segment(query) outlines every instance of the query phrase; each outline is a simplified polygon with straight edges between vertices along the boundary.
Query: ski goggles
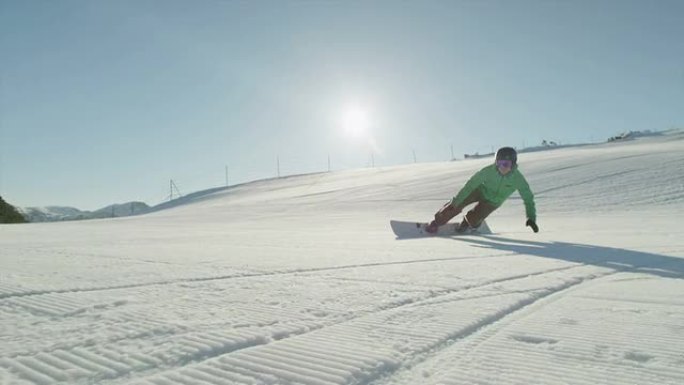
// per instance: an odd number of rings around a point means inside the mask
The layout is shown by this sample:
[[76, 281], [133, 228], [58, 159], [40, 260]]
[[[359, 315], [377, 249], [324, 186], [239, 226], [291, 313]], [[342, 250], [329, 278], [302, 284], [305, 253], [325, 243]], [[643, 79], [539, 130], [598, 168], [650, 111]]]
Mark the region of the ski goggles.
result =
[[497, 160], [496, 162], [496, 166], [499, 168], [512, 168], [513, 164], [513, 161], [509, 160], [501, 159], [503, 160]]

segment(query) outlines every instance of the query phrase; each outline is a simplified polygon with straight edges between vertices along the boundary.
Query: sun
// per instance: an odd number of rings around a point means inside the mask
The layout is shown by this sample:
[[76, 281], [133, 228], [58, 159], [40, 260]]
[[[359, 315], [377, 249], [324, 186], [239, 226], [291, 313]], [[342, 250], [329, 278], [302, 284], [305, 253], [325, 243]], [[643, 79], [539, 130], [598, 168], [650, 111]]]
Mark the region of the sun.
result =
[[366, 136], [370, 127], [370, 120], [366, 111], [358, 106], [353, 106], [344, 111], [342, 118], [342, 127], [347, 135], [353, 138], [360, 138]]

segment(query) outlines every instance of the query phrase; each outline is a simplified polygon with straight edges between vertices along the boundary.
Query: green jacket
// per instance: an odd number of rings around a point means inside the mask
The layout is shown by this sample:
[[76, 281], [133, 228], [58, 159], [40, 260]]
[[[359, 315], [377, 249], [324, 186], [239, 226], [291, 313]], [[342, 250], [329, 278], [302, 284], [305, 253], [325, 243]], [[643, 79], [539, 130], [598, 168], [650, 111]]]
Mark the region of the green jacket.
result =
[[533, 194], [528, 183], [516, 165], [506, 176], [499, 173], [496, 166], [493, 164], [485, 167], [472, 176], [456, 196], [452, 199], [451, 204], [456, 207], [463, 202], [475, 189], [479, 189], [485, 200], [498, 207], [502, 205], [507, 198], [515, 191], [517, 190], [524, 201], [527, 218], [536, 221], [536, 211]]

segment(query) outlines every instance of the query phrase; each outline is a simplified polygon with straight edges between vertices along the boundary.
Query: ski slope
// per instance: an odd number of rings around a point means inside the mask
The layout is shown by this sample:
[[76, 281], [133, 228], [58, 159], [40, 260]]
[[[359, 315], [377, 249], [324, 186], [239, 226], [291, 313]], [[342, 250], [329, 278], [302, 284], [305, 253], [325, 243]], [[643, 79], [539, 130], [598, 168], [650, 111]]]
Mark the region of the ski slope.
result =
[[91, 221], [0, 226], [0, 384], [134, 384], [138, 385], [277, 384], [325, 385], [340, 384], [396, 385], [524, 384], [684, 384], [684, 210], [684, 134], [676, 133], [632, 141], [521, 154], [519, 164], [535, 193], [541, 231], [536, 235], [526, 228], [523, 203], [516, 195], [488, 219], [493, 235], [396, 240], [389, 228], [389, 219], [426, 220], [465, 183], [468, 177], [492, 160], [485, 159], [324, 173], [261, 181], [193, 196], [181, 205], [143, 216]]

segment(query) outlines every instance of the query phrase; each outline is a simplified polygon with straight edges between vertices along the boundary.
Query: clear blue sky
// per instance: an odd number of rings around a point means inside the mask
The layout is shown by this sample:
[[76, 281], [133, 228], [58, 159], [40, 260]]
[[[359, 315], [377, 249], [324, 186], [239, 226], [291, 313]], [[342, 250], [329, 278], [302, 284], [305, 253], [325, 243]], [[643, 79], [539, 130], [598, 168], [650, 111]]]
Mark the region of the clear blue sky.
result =
[[[167, 197], [171, 177], [183, 194], [225, 184], [225, 166], [232, 184], [276, 175], [278, 156], [282, 175], [327, 170], [329, 156], [334, 170], [369, 166], [372, 152], [377, 167], [413, 162], [413, 151], [419, 162], [448, 160], [452, 144], [457, 158], [468, 152], [485, 152], [502, 145], [534, 145], [544, 139], [567, 143], [597, 141], [627, 130], [659, 130], [684, 126], [684, 0], [400, 1], [59, 0], [0, 0], [0, 196], [17, 206], [67, 205], [93, 210], [111, 203], [141, 200], [153, 205]], [[348, 118], [366, 130], [352, 136], [344, 126]], [[345, 118], [352, 110], [363, 117]]]

